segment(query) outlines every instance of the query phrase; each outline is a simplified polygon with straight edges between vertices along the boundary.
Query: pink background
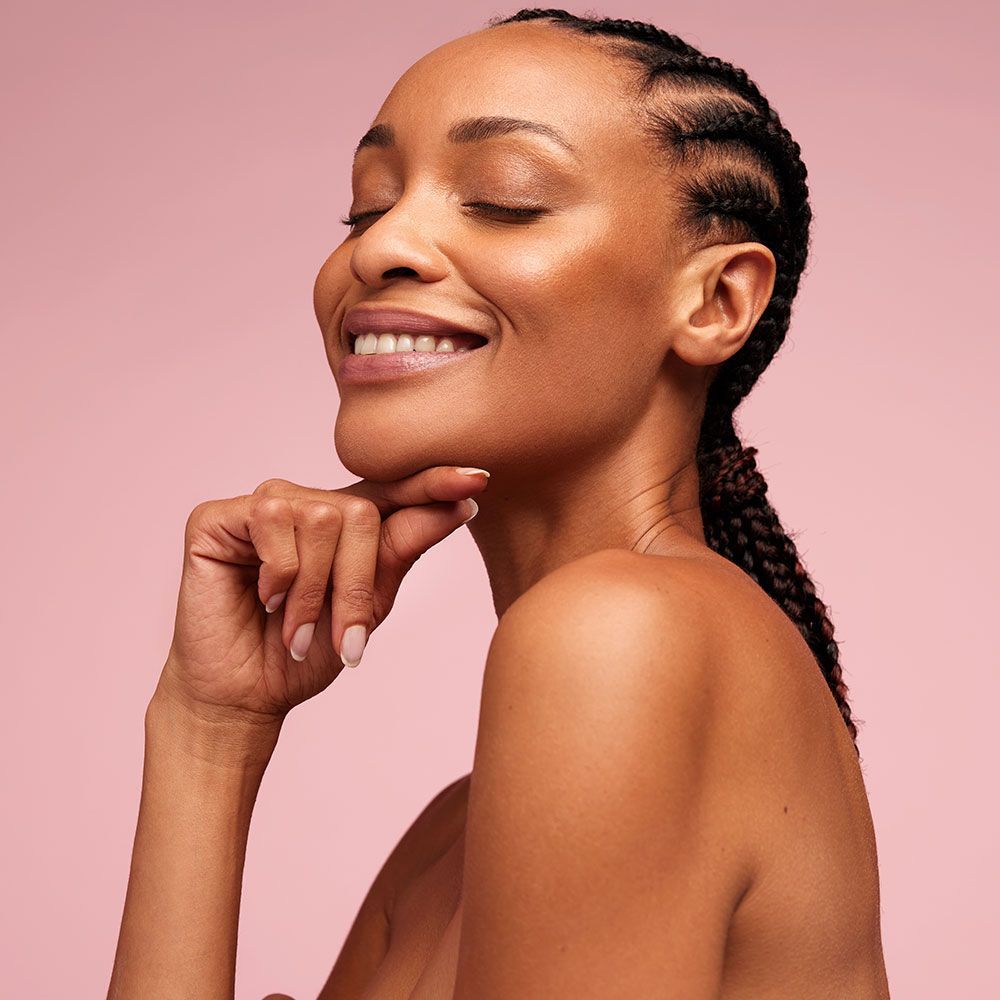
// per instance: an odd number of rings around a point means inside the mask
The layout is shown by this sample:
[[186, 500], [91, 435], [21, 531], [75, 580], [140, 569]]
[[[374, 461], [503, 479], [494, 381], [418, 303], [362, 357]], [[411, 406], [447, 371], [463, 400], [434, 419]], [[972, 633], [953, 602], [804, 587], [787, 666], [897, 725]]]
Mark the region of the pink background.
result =
[[[429, 49], [518, 7], [436, 0], [420, 4], [200, 3], [20, 4], [2, 34], [4, 179], [2, 331], [4, 709], [3, 990], [12, 997], [104, 996], [113, 961], [138, 804], [144, 712], [170, 642], [185, 516], [200, 500], [248, 492], [272, 475], [327, 488], [350, 483], [331, 445], [337, 398], [311, 308], [312, 278], [343, 234], [352, 148], [398, 75]], [[677, 3], [605, 3], [599, 13], [655, 22], [751, 72], [804, 148], [816, 217], [814, 250], [787, 345], [742, 410], [742, 425], [835, 619], [857, 716], [881, 859], [885, 954], [894, 997], [923, 998], [1000, 996], [996, 959], [998, 806], [996, 801], [997, 597], [995, 394], [1000, 339], [992, 313], [997, 234], [995, 84], [989, 69], [999, 25], [987, 3]], [[254, 1000], [279, 989], [305, 1000], [318, 993], [372, 877], [404, 828], [438, 789], [471, 767], [482, 666], [495, 618], [478, 552], [463, 530], [430, 552], [406, 581], [393, 614], [374, 636], [363, 666], [290, 715], [256, 805], [244, 881], [237, 996]]]

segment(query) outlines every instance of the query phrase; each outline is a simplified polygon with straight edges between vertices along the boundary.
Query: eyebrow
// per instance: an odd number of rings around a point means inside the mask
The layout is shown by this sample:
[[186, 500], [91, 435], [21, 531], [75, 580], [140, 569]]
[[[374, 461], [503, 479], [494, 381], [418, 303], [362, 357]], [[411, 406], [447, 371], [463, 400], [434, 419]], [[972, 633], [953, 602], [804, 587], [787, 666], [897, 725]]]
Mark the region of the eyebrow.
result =
[[[555, 128], [544, 123], [502, 116], [482, 116], [462, 119], [453, 124], [447, 134], [449, 141], [456, 143], [473, 143], [522, 131], [537, 134], [551, 139], [573, 155], [578, 155], [575, 147]], [[362, 137], [355, 150], [355, 156], [365, 147], [389, 148], [395, 144], [395, 133], [390, 125], [381, 123], [373, 126]]]

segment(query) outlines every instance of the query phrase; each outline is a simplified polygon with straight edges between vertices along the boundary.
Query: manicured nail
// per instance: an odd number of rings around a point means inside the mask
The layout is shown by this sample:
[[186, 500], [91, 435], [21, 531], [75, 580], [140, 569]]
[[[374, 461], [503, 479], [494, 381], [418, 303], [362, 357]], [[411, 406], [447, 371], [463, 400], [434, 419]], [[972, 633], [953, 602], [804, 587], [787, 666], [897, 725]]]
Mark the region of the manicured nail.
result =
[[304, 660], [310, 646], [315, 628], [315, 623], [306, 623], [299, 626], [294, 635], [291, 643], [290, 650], [291, 655], [294, 660], [299, 661]]
[[278, 607], [286, 596], [287, 592], [282, 592], [272, 596], [265, 605], [265, 609], [268, 614], [273, 613]]
[[479, 510], [479, 507], [475, 500], [468, 498], [463, 501], [466, 505], [466, 510], [472, 512], [460, 523], [465, 524], [477, 515]]
[[364, 625], [356, 624], [345, 630], [341, 645], [341, 657], [345, 667], [356, 667], [360, 661], [366, 644], [367, 630]]
[[490, 473], [484, 469], [472, 468], [466, 468], [457, 468], [456, 470], [459, 474], [468, 475], [482, 475], [489, 479]]

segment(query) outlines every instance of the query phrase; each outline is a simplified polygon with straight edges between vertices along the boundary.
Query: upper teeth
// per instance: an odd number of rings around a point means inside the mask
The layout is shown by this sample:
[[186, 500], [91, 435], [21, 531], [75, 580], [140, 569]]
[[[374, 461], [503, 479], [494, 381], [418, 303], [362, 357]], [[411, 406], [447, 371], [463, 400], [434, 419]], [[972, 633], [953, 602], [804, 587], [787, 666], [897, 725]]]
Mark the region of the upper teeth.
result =
[[[421, 352], [453, 352], [456, 350], [452, 338], [429, 335], [420, 335], [415, 338], [409, 334], [379, 333], [358, 334], [354, 339], [353, 353], [358, 354], [388, 353], [414, 351]], [[469, 350], [463, 347], [458, 350]]]

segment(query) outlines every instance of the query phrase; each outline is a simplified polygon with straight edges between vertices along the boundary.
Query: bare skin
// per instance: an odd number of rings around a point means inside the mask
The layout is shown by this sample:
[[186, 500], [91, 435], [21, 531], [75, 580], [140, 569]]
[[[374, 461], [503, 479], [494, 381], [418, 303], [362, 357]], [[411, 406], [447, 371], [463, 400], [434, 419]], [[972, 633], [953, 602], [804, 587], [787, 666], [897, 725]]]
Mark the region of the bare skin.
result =
[[[721, 997], [725, 1000], [783, 1000], [787, 998], [880, 998], [889, 996], [881, 949], [876, 848], [866, 794], [851, 742], [806, 646], [779, 609], [746, 577], [720, 557], [698, 553], [660, 557], [604, 551], [562, 568], [557, 576], [585, 582], [626, 573], [653, 593], [678, 586], [702, 595], [697, 607], [725, 602], [713, 619], [718, 641], [712, 675], [698, 674], [698, 684], [708, 684], [723, 707], [701, 734], [697, 757], [712, 762], [700, 781], [697, 832], [710, 846], [682, 857], [680, 872], [697, 888], [690, 899], [644, 907], [642, 919], [615, 935], [613, 922], [600, 928], [611, 952], [560, 995], [604, 997], [647, 996]], [[471, 782], [504, 781], [481, 764], [478, 744], [476, 766], [434, 798], [399, 842], [363, 905], [318, 1000], [395, 1000], [440, 1000], [455, 997], [462, 935], [466, 933], [464, 877], [485, 880], [469, 863], [466, 828]], [[621, 913], [621, 902], [567, 877], [565, 890], [552, 896], [538, 920], [560, 928], [575, 912]], [[684, 823], [654, 823], [655, 806], [640, 805], [648, 839], [685, 836]], [[623, 869], [642, 879], [653, 878], [669, 861], [637, 851]], [[551, 983], [535, 972], [528, 985], [509, 992], [463, 994], [544, 996]], [[560, 716], [566, 739], [593, 740], [580, 716]], [[502, 862], [486, 856], [498, 884], [510, 877]], [[645, 693], [655, 698], [656, 685], [671, 686], [659, 675], [643, 679]], [[609, 836], [630, 828], [630, 820], [615, 813]], [[498, 933], [491, 927], [490, 939], [506, 955]], [[529, 985], [546, 982], [536, 994]]]
[[[647, 997], [876, 1000], [888, 996], [880, 940], [877, 863], [871, 819], [855, 751], [815, 661], [794, 625], [747, 575], [707, 547], [699, 507], [695, 448], [710, 377], [749, 337], [774, 288], [775, 257], [759, 242], [688, 248], [677, 238], [671, 180], [635, 127], [627, 69], [598, 45], [534, 23], [477, 32], [436, 49], [408, 70], [389, 94], [354, 165], [352, 214], [370, 213], [324, 263], [313, 290], [316, 314], [341, 396], [335, 435], [338, 455], [360, 482], [336, 491], [268, 480], [251, 495], [208, 502], [191, 512], [173, 643], [146, 717], [146, 761], [132, 869], [109, 997], [232, 997], [243, 859], [256, 792], [290, 709], [329, 687], [346, 665], [350, 628], [377, 629], [418, 556], [465, 522], [473, 495], [480, 510], [468, 526], [485, 562], [498, 621], [487, 659], [473, 769], [430, 801], [385, 862], [359, 912], [318, 1000], [470, 1000]], [[486, 346], [443, 367], [377, 384], [345, 383], [338, 372], [350, 349], [344, 314], [356, 305], [397, 307], [440, 317], [487, 336]], [[483, 115], [527, 119], [557, 131], [563, 142], [521, 129], [502, 135], [449, 131]], [[496, 205], [540, 209], [516, 222]]]
[[[379, 391], [344, 385], [337, 425], [337, 452], [355, 473], [380, 478], [406, 471], [414, 463], [468, 462], [490, 469], [492, 488], [479, 498], [481, 513], [468, 525], [487, 566], [498, 617], [555, 571], [603, 549], [631, 552], [633, 572], [654, 590], [679, 572], [713, 595], [709, 611], [728, 636], [714, 663], [719, 683], [738, 711], [707, 738], [724, 762], [707, 796], [714, 801], [713, 837], [736, 843], [735, 825], [765, 832], [754, 872], [727, 921], [722, 997], [882, 997], [888, 995], [881, 951], [874, 835], [856, 756], [816, 665], [797, 632], [753, 582], [705, 546], [694, 452], [707, 379], [748, 337], [773, 288], [774, 258], [759, 243], [714, 247], [693, 255], [670, 239], [671, 187], [637, 133], [624, 127], [630, 109], [619, 66], [596, 46], [533, 23], [470, 34], [428, 54], [401, 78], [374, 119], [395, 132], [392, 147], [363, 147], [355, 159], [352, 214], [376, 211], [330, 257], [317, 279], [314, 301], [334, 372], [347, 346], [338, 337], [344, 311], [359, 301], [423, 309], [495, 334], [476, 360], [425, 379], [401, 380]], [[352, 996], [433, 1000], [454, 995], [461, 923], [468, 775], [435, 800], [407, 833], [359, 916], [320, 1000]], [[460, 146], [445, 139], [453, 122], [477, 115], [504, 115], [552, 124], [575, 146], [575, 155], [527, 131]], [[504, 205], [544, 205], [552, 211], [527, 225], [473, 217], [459, 206], [481, 201]], [[719, 949], [718, 940], [693, 937], [671, 919], [648, 922], [649, 947], [663, 949], [666, 934], [676, 935], [680, 952]], [[368, 936], [384, 941], [386, 912], [391, 922], [389, 953], [348, 976], [349, 952]], [[556, 922], [581, 904], [566, 896], [550, 914]], [[673, 995], [662, 979], [648, 982], [643, 996]], [[755, 790], [732, 808], [733, 783]]]
[[[773, 286], [774, 255], [759, 243], [712, 247], [692, 256], [672, 235], [672, 187], [636, 129], [622, 128], [635, 114], [620, 64], [593, 46], [538, 25], [523, 23], [485, 31], [449, 43], [420, 60], [396, 84], [374, 121], [391, 125], [397, 138], [392, 148], [362, 147], [354, 163], [352, 213], [384, 212], [364, 220], [327, 260], [315, 281], [315, 309], [334, 374], [348, 347], [341, 328], [345, 311], [356, 304], [402, 306], [432, 313], [493, 336], [472, 361], [426, 377], [412, 377], [379, 387], [342, 385], [335, 435], [338, 456], [353, 473], [371, 479], [394, 479], [420, 465], [477, 465], [490, 470], [494, 486], [471, 530], [486, 564], [498, 616], [533, 583], [571, 559], [605, 547], [657, 552], [677, 533], [703, 542], [694, 451], [707, 383], [718, 364], [737, 351], [762, 313]], [[578, 152], [526, 131], [474, 143], [450, 143], [445, 136], [454, 122], [478, 115], [502, 115], [542, 122], [559, 129]], [[481, 201], [508, 206], [542, 205], [549, 211], [535, 221], [515, 222], [468, 207]]]

